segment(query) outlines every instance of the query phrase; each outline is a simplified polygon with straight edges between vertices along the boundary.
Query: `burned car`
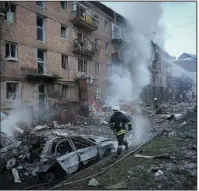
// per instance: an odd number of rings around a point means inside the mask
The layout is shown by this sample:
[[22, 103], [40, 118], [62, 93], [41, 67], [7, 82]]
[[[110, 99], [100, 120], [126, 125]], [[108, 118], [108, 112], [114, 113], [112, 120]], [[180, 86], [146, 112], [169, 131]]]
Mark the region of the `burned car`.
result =
[[[39, 177], [39, 179], [43, 181], [48, 182], [52, 181], [59, 177], [63, 177], [63, 175], [69, 175], [76, 172], [81, 169], [87, 165], [91, 164], [93, 161], [97, 161], [110, 154], [114, 151], [114, 142], [107, 138], [94, 136], [71, 136], [63, 137], [53, 136], [48, 138], [43, 146], [38, 146], [40, 149], [40, 154], [37, 153], [36, 155], [39, 156], [39, 160], [35, 160], [31, 165], [34, 166], [34, 170], [32, 167], [32, 172]], [[31, 149], [33, 150], [37, 148], [36, 147]]]
[[[9, 138], [7, 137], [5, 133], [0, 132], [0, 172], [2, 172], [6, 169], [6, 166], [13, 166], [12, 165], [14, 166], [16, 162], [16, 158], [18, 154], [18, 151], [17, 147], [19, 143], [15, 142]], [[9, 161], [12, 161], [13, 164], [9, 164], [12, 163]], [[7, 167], [8, 168], [10, 167]]]

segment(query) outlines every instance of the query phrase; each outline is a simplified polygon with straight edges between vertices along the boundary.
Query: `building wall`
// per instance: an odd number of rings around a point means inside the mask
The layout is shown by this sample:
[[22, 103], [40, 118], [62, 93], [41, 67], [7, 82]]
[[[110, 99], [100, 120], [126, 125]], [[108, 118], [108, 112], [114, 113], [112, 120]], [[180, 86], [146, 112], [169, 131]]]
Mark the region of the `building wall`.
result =
[[[24, 79], [22, 69], [37, 69], [37, 48], [46, 50], [46, 69], [48, 73], [55, 74], [63, 78], [57, 83], [62, 84], [68, 84], [68, 82], [73, 82], [78, 72], [78, 58], [87, 59], [83, 57], [73, 54], [73, 41], [76, 37], [76, 31], [80, 32], [88, 36], [94, 43], [95, 38], [100, 40], [100, 51], [99, 55], [95, 55], [90, 59], [88, 58], [88, 74], [98, 80], [95, 84], [91, 85], [92, 92], [96, 92], [96, 88], [101, 86], [107, 77], [106, 69], [111, 60], [111, 50], [107, 55], [105, 52], [105, 43], [109, 43], [112, 50], [111, 35], [111, 30], [109, 34], [105, 33], [104, 25], [104, 21], [114, 22], [108, 15], [89, 3], [85, 2], [89, 7], [99, 15], [99, 26], [97, 31], [91, 33], [76, 27], [71, 23], [72, 15], [72, 2], [68, 2], [68, 7], [67, 11], [61, 9], [60, 2], [52, 2], [46, 1], [46, 8], [41, 8], [36, 5], [36, 2], [27, 2], [16, 2], [15, 23], [10, 23], [5, 20], [1, 33], [2, 37], [1, 44], [1, 55], [5, 57], [5, 42], [7, 41], [19, 44], [18, 45], [18, 61], [6, 61], [5, 67], [3, 72], [1, 75], [1, 103], [1, 107], [4, 108], [11, 107], [11, 102], [6, 101], [5, 94], [5, 81], [12, 80], [18, 81], [22, 88], [20, 96], [25, 103], [32, 103], [36, 109], [38, 102], [38, 82], [30, 82]], [[46, 41], [44, 42], [37, 40], [37, 14], [46, 17]], [[78, 87], [74, 85], [70, 86], [72, 101], [79, 101], [79, 96]], [[61, 55], [63, 54], [68, 55], [69, 70], [62, 69], [61, 62]], [[61, 25], [68, 26], [68, 36], [67, 40], [61, 38]], [[95, 62], [99, 62], [100, 65], [99, 74], [96, 74], [95, 69]]]

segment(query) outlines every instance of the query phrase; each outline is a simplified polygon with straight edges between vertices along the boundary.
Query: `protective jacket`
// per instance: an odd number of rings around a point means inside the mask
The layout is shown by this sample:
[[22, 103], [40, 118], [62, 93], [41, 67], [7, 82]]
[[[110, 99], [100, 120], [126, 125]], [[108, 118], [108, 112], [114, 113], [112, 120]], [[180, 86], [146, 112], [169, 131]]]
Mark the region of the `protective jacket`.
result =
[[115, 133], [116, 136], [118, 136], [126, 133], [126, 129], [125, 126], [127, 123], [130, 128], [131, 126], [131, 122], [123, 113], [119, 112], [114, 112], [114, 113], [110, 119], [110, 122], [109, 122], [111, 129], [113, 129]]

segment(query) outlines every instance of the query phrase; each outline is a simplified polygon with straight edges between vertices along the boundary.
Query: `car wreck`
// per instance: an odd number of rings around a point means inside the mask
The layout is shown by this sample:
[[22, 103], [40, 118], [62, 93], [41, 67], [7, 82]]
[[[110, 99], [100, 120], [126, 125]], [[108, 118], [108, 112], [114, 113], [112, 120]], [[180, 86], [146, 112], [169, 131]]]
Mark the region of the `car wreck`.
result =
[[40, 159], [34, 170], [35, 174], [43, 181], [49, 182], [54, 180], [61, 175], [69, 175], [76, 172], [94, 161], [97, 161], [110, 154], [114, 150], [114, 146], [113, 142], [109, 139], [103, 138], [99, 139], [98, 137], [90, 136], [89, 137], [85, 136], [69, 136], [67, 137], [52, 137], [48, 140], [46, 142], [40, 154]]
[[[20, 143], [20, 142], [17, 141], [17, 142], [12, 141], [11, 139], [7, 137], [5, 133], [0, 132], [0, 172], [2, 172], [7, 169], [11, 166], [15, 164], [16, 162], [17, 161], [13, 162], [14, 160], [13, 158], [17, 157], [18, 153], [18, 147]], [[13, 159], [11, 165], [10, 159]]]
[[[10, 147], [15, 148], [15, 152], [9, 152], [14, 154], [7, 156], [2, 155], [1, 159], [4, 169], [10, 170], [12, 171], [13, 167], [15, 171], [18, 171], [19, 177], [24, 179], [32, 177], [37, 177], [39, 181], [46, 182], [50, 182], [61, 178], [65, 178], [70, 175], [82, 169], [91, 164], [100, 160], [115, 151], [114, 143], [111, 139], [102, 137], [94, 136], [88, 136], [84, 135], [80, 136], [60, 136], [51, 134], [47, 136], [35, 136], [33, 133], [27, 141], [28, 136], [24, 137], [26, 141], [22, 140], [22, 142], [19, 147], [14, 146], [14, 143], [10, 142]], [[6, 140], [6, 135], [2, 135], [5, 137]], [[8, 161], [10, 161], [8, 166]]]

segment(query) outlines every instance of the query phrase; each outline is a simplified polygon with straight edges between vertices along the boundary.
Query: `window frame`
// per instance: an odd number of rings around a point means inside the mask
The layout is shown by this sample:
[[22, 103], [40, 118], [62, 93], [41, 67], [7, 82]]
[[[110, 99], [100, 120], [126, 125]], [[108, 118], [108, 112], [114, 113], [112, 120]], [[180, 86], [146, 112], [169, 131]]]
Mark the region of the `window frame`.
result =
[[110, 65], [107, 65], [107, 76], [110, 76], [111, 74], [112, 65], [108, 64]]
[[[60, 1], [60, 3], [61, 9], [66, 11], [67, 13], [68, 7], [68, 1]], [[62, 6], [61, 2], [65, 3], [64, 4], [64, 9]]]
[[62, 85], [62, 98], [63, 100], [67, 100], [67, 99], [69, 96], [69, 87], [66, 85]]
[[46, 40], [46, 18], [43, 16], [39, 14], [37, 14], [37, 20], [39, 16], [41, 18], [43, 19], [42, 26], [43, 27], [41, 27], [37, 25], [37, 30], [40, 29], [42, 29], [43, 35], [43, 36], [42, 40], [38, 39], [38, 30], [37, 33], [37, 40], [43, 42], [47, 41]]
[[[18, 61], [18, 44], [13, 42], [6, 41], [5, 44], [5, 56], [7, 60], [12, 61]], [[11, 57], [11, 45], [15, 45], [15, 53], [16, 57]], [[6, 53], [7, 43], [9, 47], [9, 57], [7, 57]]]
[[[16, 5], [11, 4], [8, 8], [8, 10], [6, 11], [6, 19], [5, 19], [7, 22], [9, 22], [9, 23], [15, 23], [15, 20], [16, 20]], [[15, 10], [14, 10], [14, 12], [11, 11], [11, 8], [13, 6]], [[8, 15], [13, 14], [13, 20], [10, 19], [12, 17]], [[9, 18], [9, 19], [8, 19]]]
[[95, 74], [98, 75], [99, 75], [100, 71], [100, 66], [99, 62], [95, 62]]
[[[4, 89], [6, 89], [5, 93], [6, 101], [14, 101], [19, 100], [20, 93], [19, 88], [20, 90], [20, 83], [17, 81], [6, 81], [5, 86], [6, 84], [6, 88]], [[8, 99], [7, 94], [8, 93], [7, 90], [7, 84], [17, 84], [16, 97], [16, 99]]]
[[[78, 71], [81, 72], [85, 72], [83, 73], [87, 74], [87, 60], [79, 59], [78, 60]], [[80, 68], [83, 68], [83, 71], [80, 70]], [[80, 67], [81, 63], [83, 67]]]
[[[38, 65], [43, 66], [43, 73], [41, 74], [45, 74], [45, 68], [46, 64], [45, 66], [46, 62], [46, 50], [38, 48], [37, 49], [37, 66], [40, 66]], [[38, 57], [38, 51], [41, 50], [43, 51], [43, 60], [40, 60]], [[40, 74], [39, 71], [39, 67], [37, 70], [38, 74]]]
[[[69, 70], [68, 57], [68, 55], [62, 54], [61, 55], [62, 65], [62, 69]], [[63, 60], [64, 58], [68, 58], [64, 60], [68, 62], [65, 63], [65, 67], [63, 67], [63, 63], [64, 65]]]
[[[41, 8], [46, 8], [46, 1], [44, 0], [40, 1], [42, 0], [38, 1], [38, 0], [36, 1], [36, 6], [37, 6]], [[38, 2], [42, 2], [42, 6], [39, 6], [37, 3]]]
[[105, 42], [105, 54], [108, 55], [110, 54], [109, 45], [110, 47], [109, 43]]
[[111, 33], [110, 32], [110, 22], [109, 22], [106, 20], [104, 20], [104, 32], [107, 34]]
[[[61, 38], [65, 40], [68, 40], [68, 31], [69, 27], [65, 25], [61, 25]], [[65, 30], [65, 37], [62, 36], [62, 28], [66, 29]]]

